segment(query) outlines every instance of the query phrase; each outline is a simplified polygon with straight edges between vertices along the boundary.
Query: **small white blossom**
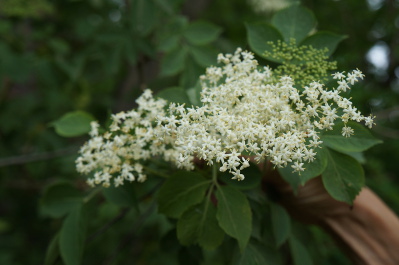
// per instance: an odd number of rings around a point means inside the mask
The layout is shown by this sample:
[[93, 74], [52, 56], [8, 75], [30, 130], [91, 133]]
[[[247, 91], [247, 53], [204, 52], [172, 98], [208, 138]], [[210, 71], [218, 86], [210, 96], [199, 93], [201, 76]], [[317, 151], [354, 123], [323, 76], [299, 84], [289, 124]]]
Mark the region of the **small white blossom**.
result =
[[344, 126], [342, 129], [342, 135], [345, 137], [349, 137], [354, 134], [354, 130], [350, 127], [348, 126]]
[[337, 72], [333, 74], [332, 73], [333, 79], [337, 79], [341, 80], [345, 78], [344, 72]]
[[306, 170], [303, 168], [304, 163], [301, 163], [297, 161], [295, 161], [291, 166], [294, 170], [294, 172], [298, 172]]

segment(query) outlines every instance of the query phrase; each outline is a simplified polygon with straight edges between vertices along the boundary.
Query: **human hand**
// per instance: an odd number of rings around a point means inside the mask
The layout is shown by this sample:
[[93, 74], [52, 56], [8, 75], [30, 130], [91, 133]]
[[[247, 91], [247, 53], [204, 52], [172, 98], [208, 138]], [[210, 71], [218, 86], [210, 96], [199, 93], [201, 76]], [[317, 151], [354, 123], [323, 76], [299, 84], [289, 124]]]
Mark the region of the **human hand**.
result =
[[324, 187], [320, 176], [309, 181], [303, 186], [299, 187], [295, 195], [289, 184], [283, 180], [276, 170], [272, 170], [267, 172], [263, 182], [263, 187], [266, 192], [273, 194], [277, 201], [282, 204], [293, 217], [305, 223], [318, 225], [322, 227], [333, 236], [343, 250], [355, 264], [365, 264], [369, 265], [376, 264], [380, 265], [399, 264], [399, 219], [382, 201], [378, 196], [369, 189], [364, 187], [356, 198], [352, 206], [342, 202], [337, 201], [330, 196]]

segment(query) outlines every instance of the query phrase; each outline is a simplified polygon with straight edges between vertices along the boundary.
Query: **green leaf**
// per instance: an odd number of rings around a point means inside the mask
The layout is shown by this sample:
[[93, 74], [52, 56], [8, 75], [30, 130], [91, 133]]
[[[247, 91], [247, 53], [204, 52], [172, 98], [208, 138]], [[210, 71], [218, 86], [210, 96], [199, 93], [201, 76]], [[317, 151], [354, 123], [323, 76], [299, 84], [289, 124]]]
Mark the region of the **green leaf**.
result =
[[86, 228], [86, 223], [82, 211], [82, 206], [78, 206], [70, 213], [64, 221], [62, 227], [61, 227], [59, 243], [61, 256], [65, 264], [66, 265], [80, 265], [83, 256], [84, 244]]
[[217, 212], [217, 217], [220, 227], [229, 235], [237, 240], [241, 251], [243, 251], [248, 243], [251, 234], [252, 228], [252, 215], [248, 200], [244, 194], [238, 190], [232, 187], [226, 186], [220, 186], [216, 192], [216, 196], [218, 201]]
[[75, 81], [82, 75], [85, 64], [87, 59], [85, 54], [79, 54], [67, 60], [63, 57], [59, 57], [55, 58], [56, 65], [67, 74], [69, 78], [71, 81]]
[[179, 81], [180, 86], [184, 88], [185, 89], [195, 86], [196, 83], [198, 83], [199, 77], [201, 75], [204, 73], [204, 68], [199, 65], [190, 57], [187, 57], [185, 63], [185, 68], [183, 72]]
[[155, 4], [166, 13], [169, 15], [173, 15], [173, 9], [174, 9], [173, 5], [170, 0], [154, 0]]
[[122, 207], [135, 207], [138, 211], [138, 203], [135, 192], [133, 183], [125, 183], [125, 184], [118, 187], [111, 186], [107, 188], [102, 188], [102, 191], [104, 196], [109, 202], [119, 206]]
[[209, 186], [210, 181], [205, 179], [200, 174], [193, 172], [189, 172], [183, 171], [177, 173], [172, 176], [164, 183], [159, 192], [158, 200], [159, 208], [159, 212], [173, 218], [179, 218], [183, 212], [185, 212], [188, 208], [201, 202], [205, 196], [205, 192]]
[[[129, 46], [134, 47], [136, 46], [133, 44], [136, 44], [138, 49], [146, 55], [150, 57], [150, 58], [154, 58], [157, 54], [155, 48], [149, 40], [145, 39], [130, 39], [130, 42], [133, 43]], [[131, 63], [135, 63], [137, 61], [135, 60], [133, 61], [131, 61]], [[137, 57], [137, 53], [135, 56]]]
[[[289, 163], [286, 167], [280, 168], [277, 169], [279, 173], [286, 182], [290, 184], [290, 185], [293, 189], [295, 193], [297, 192], [298, 188], [301, 184], [301, 180], [300, 176], [298, 172], [293, 172], [293, 170], [291, 167], [292, 163]], [[302, 171], [301, 174], [303, 173]]]
[[59, 250], [59, 233], [57, 233], [52, 239], [47, 249], [45, 259], [44, 265], [54, 265], [59, 256], [60, 255]]
[[316, 21], [314, 16], [312, 12], [306, 8], [299, 5], [293, 5], [289, 7], [278, 12], [274, 15], [272, 19], [272, 23], [280, 32], [284, 38], [285, 42], [289, 42], [292, 37], [299, 43], [313, 30], [316, 25]]
[[157, 94], [158, 97], [162, 98], [171, 102], [182, 104], [186, 104], [186, 106], [190, 106], [191, 105], [190, 101], [186, 92], [183, 88], [179, 87], [171, 87], [162, 90], [158, 93]]
[[51, 49], [57, 54], [62, 55], [68, 54], [70, 51], [70, 46], [68, 42], [62, 39], [58, 38], [53, 38], [49, 40], [48, 39], [48, 44]]
[[121, 65], [122, 55], [122, 49], [121, 45], [117, 45], [115, 48], [109, 51], [110, 55], [106, 57], [107, 62], [106, 66], [107, 70], [110, 74], [114, 75], [118, 72]]
[[137, 0], [132, 2], [133, 7], [127, 10], [131, 10], [132, 14], [130, 14], [131, 20], [131, 26], [135, 28], [137, 32], [138, 32], [143, 36], [149, 34], [156, 24], [158, 20], [157, 19], [157, 10], [156, 6], [153, 1], [149, 0]]
[[286, 180], [291, 186], [295, 192], [300, 185], [304, 185], [307, 181], [322, 174], [325, 169], [327, 165], [327, 152], [324, 148], [320, 148], [314, 151], [318, 153], [316, 153], [315, 159], [313, 162], [305, 163], [304, 164], [305, 171], [301, 172], [292, 172], [293, 170], [291, 166], [294, 163], [289, 163], [286, 167], [282, 168], [278, 168], [278, 171], [285, 181]]
[[192, 44], [197, 45], [202, 45], [207, 44], [217, 39], [221, 32], [221, 28], [215, 25], [208, 22], [202, 21], [197, 21], [188, 25], [188, 26], [184, 32], [183, 35], [186, 39], [186, 40]]
[[289, 215], [283, 207], [277, 204], [273, 203], [270, 204], [271, 214], [271, 220], [273, 235], [275, 239], [276, 243], [276, 246], [281, 246], [288, 238], [290, 234], [291, 230], [291, 224]]
[[364, 164], [366, 163], [366, 159], [364, 155], [364, 153], [360, 152], [344, 152], [344, 154], [346, 154], [352, 157], [357, 160], [360, 164]]
[[302, 243], [292, 235], [289, 239], [289, 245], [294, 263], [292, 264], [297, 265], [311, 265], [313, 264], [312, 260], [308, 251]]
[[[170, 20], [167, 24], [163, 25], [163, 29], [159, 37], [162, 39], [164, 39], [171, 35], [171, 34], [176, 35], [180, 37], [186, 29], [188, 26], [189, 22], [187, 17], [183, 15], [179, 15], [175, 14], [170, 18]], [[168, 0], [166, 1], [171, 1], [169, 0]]]
[[324, 132], [322, 135], [321, 139], [325, 145], [337, 151], [346, 153], [347, 152], [360, 152], [364, 151], [377, 144], [382, 143], [382, 141], [374, 137], [370, 132], [370, 131], [360, 124], [355, 122], [348, 122], [347, 126], [351, 127], [354, 131], [354, 135], [348, 137], [344, 137], [341, 133], [345, 123], [340, 123], [334, 126], [333, 130]]
[[161, 40], [159, 45], [158, 46], [158, 50], [164, 52], [170, 52], [178, 47], [179, 42], [180, 40], [180, 36], [176, 35], [170, 35], [172, 36], [167, 36], [163, 39]]
[[364, 174], [363, 169], [357, 160], [349, 156], [335, 151], [330, 149], [328, 153], [328, 164], [325, 170], [322, 174], [322, 179], [324, 186], [330, 195], [336, 200], [345, 202], [351, 204], [364, 185]]
[[276, 28], [269, 24], [265, 23], [256, 23], [254, 24], [246, 24], [248, 42], [250, 47], [253, 52], [262, 57], [271, 61], [280, 62], [275, 59], [264, 55], [265, 51], [272, 52], [272, 46], [268, 42], [276, 43], [279, 40], [283, 40], [281, 35]]
[[[235, 259], [234, 265], [265, 265], [263, 264], [272, 265], [277, 265], [282, 264], [276, 250], [272, 249], [268, 246], [260, 243], [252, 239], [243, 252], [239, 257]], [[239, 255], [237, 252], [236, 257]]]
[[124, 48], [124, 52], [127, 60], [131, 65], [133, 65], [137, 63], [138, 55], [138, 48], [134, 40], [132, 40], [128, 42], [125, 42]]
[[[200, 265], [202, 261], [203, 257], [201, 248], [197, 246], [191, 246], [187, 247], [184, 247], [180, 248], [177, 254], [178, 262], [172, 262], [168, 264], [170, 265], [181, 264]], [[162, 262], [160, 262], [160, 264], [165, 264]]]
[[340, 35], [329, 32], [324, 31], [320, 31], [310, 36], [309, 36], [302, 41], [299, 46], [308, 45], [306, 46], [311, 46], [316, 49], [321, 49], [328, 48], [327, 56], [331, 56], [332, 55], [339, 43], [343, 40], [347, 38], [348, 37], [344, 35]]
[[82, 196], [80, 191], [79, 191], [68, 182], [64, 181], [61, 182], [53, 183], [46, 188], [40, 202], [40, 209], [43, 214], [49, 216], [53, 218], [58, 218], [63, 216], [68, 213], [72, 210], [78, 205], [82, 202]]
[[82, 111], [74, 111], [65, 114], [59, 119], [51, 123], [55, 128], [56, 133], [61, 136], [68, 137], [74, 137], [79, 136], [85, 134], [89, 132], [91, 128], [90, 123], [95, 120], [93, 116], [86, 112]]
[[197, 243], [202, 247], [208, 249], [213, 249], [219, 246], [222, 242], [224, 237], [224, 231], [220, 228], [216, 219], [216, 209], [211, 201], [207, 200], [199, 205], [194, 206], [182, 214], [178, 221], [177, 226], [177, 236], [181, 244], [186, 245]]
[[245, 190], [252, 189], [258, 187], [259, 187], [260, 183], [262, 179], [262, 174], [257, 165], [250, 162], [251, 166], [247, 168], [245, 168], [241, 173], [245, 176], [245, 180], [239, 181], [232, 179], [233, 175], [227, 172], [224, 172], [224, 173], [220, 175], [220, 179], [225, 183], [238, 189]]
[[208, 67], [212, 65], [215, 65], [217, 61], [217, 51], [210, 48], [211, 47], [203, 46], [191, 46], [189, 50], [189, 52], [193, 57], [196, 63], [204, 67]]
[[187, 52], [185, 48], [178, 48], [166, 54], [163, 58], [161, 62], [161, 76], [171, 76], [176, 74], [182, 71], [184, 67], [185, 57], [186, 59]]
[[191, 104], [195, 106], [199, 106], [202, 105], [201, 98], [201, 93], [202, 89], [198, 81], [197, 84], [193, 87], [190, 88], [186, 90], [188, 96]]

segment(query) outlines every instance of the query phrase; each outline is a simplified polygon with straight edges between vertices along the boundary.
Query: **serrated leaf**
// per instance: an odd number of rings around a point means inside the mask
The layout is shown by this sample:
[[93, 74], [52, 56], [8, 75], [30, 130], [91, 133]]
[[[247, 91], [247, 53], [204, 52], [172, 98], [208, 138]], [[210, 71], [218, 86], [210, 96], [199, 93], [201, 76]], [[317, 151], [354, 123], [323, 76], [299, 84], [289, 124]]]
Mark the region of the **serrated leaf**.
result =
[[73, 187], [71, 183], [64, 181], [50, 184], [45, 190], [43, 196], [40, 201], [40, 209], [43, 214], [49, 216], [53, 218], [58, 218], [63, 216], [73, 210], [77, 205], [81, 204], [82, 200], [82, 196], [80, 191]]
[[205, 21], [197, 21], [188, 25], [183, 34], [187, 41], [195, 45], [204, 45], [209, 43], [217, 39], [220, 34], [222, 30], [221, 28], [215, 25]]
[[108, 202], [112, 203], [121, 207], [135, 207], [138, 211], [138, 202], [136, 196], [136, 194], [134, 188], [133, 183], [125, 183], [124, 185], [117, 187], [111, 186], [107, 188], [103, 188], [102, 191], [104, 196], [107, 200]]
[[220, 228], [216, 219], [216, 209], [212, 203], [207, 200], [201, 204], [193, 207], [188, 210], [182, 214], [178, 221], [177, 226], [177, 236], [181, 244], [186, 245], [197, 243], [202, 247], [208, 249], [213, 249], [219, 246], [222, 242], [224, 237], [224, 231]]
[[220, 175], [220, 179], [225, 183], [238, 189], [245, 190], [252, 189], [258, 187], [259, 187], [260, 184], [262, 179], [262, 174], [257, 165], [251, 163], [251, 166], [241, 171], [241, 173], [245, 176], [245, 180], [239, 181], [232, 179], [233, 175], [227, 172], [224, 173]]
[[324, 132], [322, 135], [321, 139], [325, 145], [337, 151], [342, 152], [360, 152], [364, 151], [377, 144], [382, 143], [382, 141], [374, 137], [365, 127], [358, 123], [354, 122], [348, 122], [347, 126], [351, 127], [354, 131], [354, 135], [349, 137], [345, 137], [341, 134], [344, 123], [340, 123], [334, 126], [333, 130]]
[[336, 200], [345, 202], [351, 205], [365, 183], [363, 169], [357, 160], [347, 155], [337, 152], [333, 150], [329, 149], [328, 152], [328, 164], [325, 170], [322, 174], [322, 179], [324, 186], [330, 195]]
[[187, 53], [186, 49], [182, 48], [178, 48], [168, 53], [162, 58], [161, 65], [161, 73], [159, 73], [163, 76], [171, 76], [176, 74], [182, 71], [184, 67], [185, 60]]
[[192, 56], [197, 64], [204, 67], [208, 67], [212, 65], [215, 65], [217, 61], [217, 51], [205, 46], [191, 46], [189, 50], [189, 52]]
[[301, 172], [294, 172], [291, 166], [294, 163], [289, 163], [286, 167], [282, 168], [278, 168], [278, 171], [285, 181], [286, 180], [291, 186], [295, 192], [300, 185], [304, 185], [307, 181], [322, 174], [325, 169], [327, 165], [327, 153], [325, 149], [321, 148], [314, 151], [317, 151], [314, 162], [304, 163], [305, 171]]
[[86, 223], [84, 219], [81, 206], [78, 206], [70, 213], [64, 221], [61, 228], [59, 241], [60, 249], [60, 253], [65, 265], [77, 265], [81, 264], [82, 259], [83, 255], [85, 235], [86, 229]]
[[343, 40], [347, 38], [348, 37], [344, 35], [340, 35], [329, 32], [324, 31], [320, 31], [304, 39], [300, 44], [300, 46], [304, 45], [311, 46], [316, 49], [321, 49], [328, 48], [327, 56], [328, 54], [328, 56], [332, 55], [339, 43]]
[[90, 123], [95, 120], [93, 116], [86, 112], [82, 111], [74, 111], [65, 114], [59, 119], [51, 123], [55, 127], [55, 131], [60, 135], [66, 137], [74, 137], [79, 136], [85, 134], [89, 132], [91, 128]]
[[158, 198], [159, 212], [173, 218], [179, 218], [183, 212], [192, 206], [200, 203], [204, 198], [205, 192], [209, 186], [210, 181], [204, 178], [200, 174], [193, 172], [178, 172], [167, 180], [160, 189]]
[[230, 236], [237, 239], [239, 246], [241, 251], [243, 251], [247, 245], [252, 231], [252, 215], [248, 200], [244, 194], [238, 190], [232, 187], [226, 186], [220, 186], [216, 192], [216, 196], [218, 201], [217, 212], [217, 217], [220, 227]]
[[289, 244], [294, 264], [295, 265], [312, 265], [313, 263], [309, 253], [303, 244], [297, 239], [292, 235], [289, 239]]
[[306, 8], [299, 5], [293, 5], [280, 11], [275, 14], [272, 19], [272, 23], [280, 32], [284, 38], [285, 42], [289, 42], [292, 37], [299, 43], [313, 30], [316, 25], [316, 21], [314, 16], [312, 12]]
[[191, 106], [190, 101], [186, 92], [183, 88], [179, 87], [171, 87], [161, 90], [158, 94], [157, 92], [157, 97], [160, 97], [170, 102], [172, 102], [182, 104], [186, 104], [186, 106]]
[[60, 254], [59, 251], [59, 233], [57, 233], [52, 239], [47, 249], [45, 259], [44, 265], [53, 265], [58, 258]]
[[258, 55], [264, 58], [274, 62], [282, 62], [270, 57], [264, 55], [265, 51], [272, 52], [272, 46], [268, 42], [276, 43], [278, 40], [282, 40], [283, 38], [276, 28], [269, 24], [265, 23], [257, 23], [253, 24], [246, 24], [247, 34], [247, 39], [252, 51]]
[[273, 203], [270, 204], [271, 214], [271, 221], [273, 234], [276, 244], [276, 246], [281, 246], [288, 238], [290, 234], [291, 230], [291, 225], [290, 218], [286, 210], [281, 206], [277, 204]]

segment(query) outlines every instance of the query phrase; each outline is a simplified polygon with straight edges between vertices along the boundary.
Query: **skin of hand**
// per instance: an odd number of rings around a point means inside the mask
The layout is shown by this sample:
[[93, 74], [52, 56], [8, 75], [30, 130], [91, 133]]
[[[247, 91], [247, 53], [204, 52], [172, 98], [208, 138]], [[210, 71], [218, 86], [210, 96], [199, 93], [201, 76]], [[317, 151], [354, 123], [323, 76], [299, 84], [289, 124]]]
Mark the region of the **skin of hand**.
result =
[[384, 203], [378, 196], [369, 189], [364, 187], [356, 198], [352, 206], [342, 202], [337, 201], [331, 197], [325, 189], [320, 177], [315, 178], [309, 181], [303, 186], [299, 187], [297, 194], [294, 194], [293, 190], [282, 178], [276, 170], [269, 171], [264, 178], [263, 185], [264, 190], [275, 197], [278, 202], [282, 204], [293, 217], [305, 223], [319, 225], [332, 235], [342, 249], [355, 264], [378, 265], [388, 265], [399, 264], [399, 218]]

